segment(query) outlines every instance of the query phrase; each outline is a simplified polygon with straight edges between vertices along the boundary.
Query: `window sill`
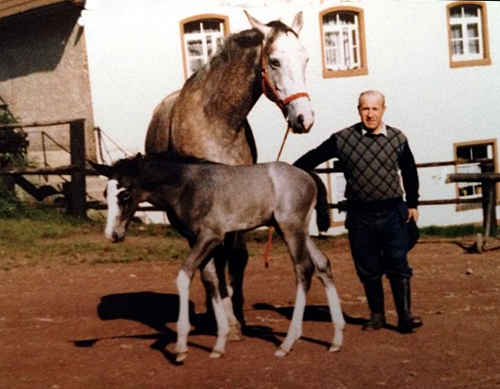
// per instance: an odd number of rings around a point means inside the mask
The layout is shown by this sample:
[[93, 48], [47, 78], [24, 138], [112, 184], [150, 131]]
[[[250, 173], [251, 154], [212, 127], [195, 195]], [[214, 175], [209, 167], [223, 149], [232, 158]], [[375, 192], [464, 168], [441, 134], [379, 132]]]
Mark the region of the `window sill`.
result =
[[491, 58], [486, 58], [484, 59], [477, 60], [457, 61], [450, 61], [450, 67], [453, 68], [471, 67], [474, 66], [487, 66], [492, 64]]
[[323, 78], [329, 78], [348, 77], [361, 76], [368, 75], [368, 69], [366, 68], [358, 68], [360, 69], [344, 70], [331, 70], [323, 69]]

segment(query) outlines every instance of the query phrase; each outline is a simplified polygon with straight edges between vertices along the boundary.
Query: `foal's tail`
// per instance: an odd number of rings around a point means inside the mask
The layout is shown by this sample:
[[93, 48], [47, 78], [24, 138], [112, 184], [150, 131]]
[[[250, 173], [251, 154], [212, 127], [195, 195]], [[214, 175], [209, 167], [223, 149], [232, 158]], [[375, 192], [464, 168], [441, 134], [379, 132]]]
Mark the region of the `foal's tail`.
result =
[[317, 202], [315, 207], [316, 211], [318, 231], [325, 232], [329, 229], [331, 221], [331, 217], [330, 210], [327, 198], [327, 191], [323, 181], [317, 174], [311, 171], [307, 171], [309, 173], [316, 183], [317, 187]]

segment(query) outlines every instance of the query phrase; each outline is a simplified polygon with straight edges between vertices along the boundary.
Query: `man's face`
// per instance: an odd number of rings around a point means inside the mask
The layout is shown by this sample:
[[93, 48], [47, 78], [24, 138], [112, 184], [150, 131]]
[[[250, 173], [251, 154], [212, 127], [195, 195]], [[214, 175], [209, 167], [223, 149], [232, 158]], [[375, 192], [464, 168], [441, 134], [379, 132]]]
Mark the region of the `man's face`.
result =
[[382, 97], [375, 94], [367, 94], [362, 96], [359, 103], [358, 110], [361, 120], [367, 130], [372, 131], [376, 131], [382, 123], [382, 119], [386, 108], [383, 101]]

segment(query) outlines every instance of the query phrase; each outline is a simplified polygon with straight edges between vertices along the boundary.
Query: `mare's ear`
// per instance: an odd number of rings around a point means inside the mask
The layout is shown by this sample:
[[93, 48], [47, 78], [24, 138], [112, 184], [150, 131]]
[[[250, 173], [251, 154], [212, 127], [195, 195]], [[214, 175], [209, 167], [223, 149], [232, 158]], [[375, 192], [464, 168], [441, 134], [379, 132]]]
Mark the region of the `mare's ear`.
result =
[[294, 30], [297, 35], [298, 36], [303, 26], [303, 12], [301, 11], [295, 15], [291, 28]]
[[112, 167], [107, 165], [103, 165], [90, 161], [89, 160], [89, 164], [101, 175], [105, 176], [109, 178], [112, 176], [113, 172], [113, 171]]
[[271, 27], [268, 26], [259, 21], [253, 17], [245, 10], [244, 9], [245, 14], [247, 17], [252, 27], [258, 30], [259, 30], [266, 38], [268, 35], [271, 31]]

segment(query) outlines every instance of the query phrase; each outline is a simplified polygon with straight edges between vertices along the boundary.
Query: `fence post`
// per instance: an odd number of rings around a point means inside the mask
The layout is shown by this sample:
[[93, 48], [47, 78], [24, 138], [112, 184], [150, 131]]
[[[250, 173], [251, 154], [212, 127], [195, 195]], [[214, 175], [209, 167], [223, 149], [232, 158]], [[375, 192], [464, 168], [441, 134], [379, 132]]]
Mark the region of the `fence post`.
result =
[[71, 215], [77, 218], [83, 219], [86, 218], [86, 177], [85, 168], [86, 158], [85, 135], [85, 121], [83, 119], [70, 122], [70, 140], [71, 164], [74, 167], [71, 174], [70, 203], [69, 210]]
[[[483, 180], [482, 183], [483, 195], [482, 199], [483, 199], [482, 205], [483, 211], [483, 226], [485, 229], [485, 237], [496, 236], [497, 230], [496, 206], [496, 202], [495, 189], [496, 183], [491, 180]], [[481, 163], [481, 173], [494, 173], [494, 165], [491, 161], [486, 163]]]

